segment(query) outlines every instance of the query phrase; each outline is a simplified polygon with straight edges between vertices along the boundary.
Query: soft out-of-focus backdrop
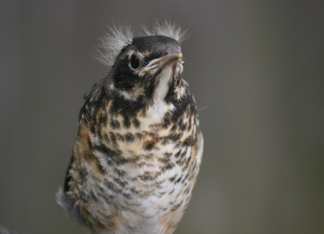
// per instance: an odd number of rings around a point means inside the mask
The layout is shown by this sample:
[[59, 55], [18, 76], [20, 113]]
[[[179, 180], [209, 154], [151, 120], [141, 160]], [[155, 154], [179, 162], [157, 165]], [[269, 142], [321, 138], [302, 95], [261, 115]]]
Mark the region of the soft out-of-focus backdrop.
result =
[[322, 1], [274, 1], [270, 0], [202, 1], [10, 1], [0, 0], [0, 226], [33, 234], [86, 233], [86, 229], [73, 223], [55, 202], [55, 192], [62, 184], [77, 126], [77, 115], [82, 103], [82, 95], [97, 81], [108, 73], [109, 68], [102, 66], [92, 57], [99, 41], [113, 21], [132, 25], [135, 32], [139, 32], [142, 25], [150, 26], [154, 20], [169, 19], [177, 22], [185, 29], [189, 29], [189, 38], [181, 44], [185, 58], [184, 77], [190, 84], [200, 109], [201, 126], [205, 137], [205, 153], [200, 175], [189, 207], [178, 229], [176, 234], [214, 233], [221, 234], [324, 233], [324, 45], [324, 10]]

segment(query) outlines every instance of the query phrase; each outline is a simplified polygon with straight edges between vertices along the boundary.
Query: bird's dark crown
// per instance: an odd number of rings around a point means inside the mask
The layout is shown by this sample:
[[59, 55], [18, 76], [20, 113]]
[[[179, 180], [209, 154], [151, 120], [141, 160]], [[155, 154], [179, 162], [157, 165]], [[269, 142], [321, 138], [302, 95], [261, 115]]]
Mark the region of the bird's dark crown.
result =
[[148, 52], [151, 54], [156, 54], [157, 56], [158, 57], [162, 55], [166, 52], [173, 53], [180, 53], [181, 51], [179, 43], [174, 39], [169, 37], [158, 35], [157, 36], [153, 36], [137, 37], [132, 40], [132, 44], [130, 45], [133, 45], [137, 51], [142, 52]]

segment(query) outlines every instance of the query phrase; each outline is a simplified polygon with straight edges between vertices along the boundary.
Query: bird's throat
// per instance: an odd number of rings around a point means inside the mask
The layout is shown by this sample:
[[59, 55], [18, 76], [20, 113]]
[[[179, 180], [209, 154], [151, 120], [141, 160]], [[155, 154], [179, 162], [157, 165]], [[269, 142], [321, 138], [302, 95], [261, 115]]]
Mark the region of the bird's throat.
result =
[[153, 95], [153, 103], [151, 108], [150, 109], [153, 119], [154, 117], [159, 118], [163, 117], [165, 113], [171, 109], [169, 104], [168, 106], [164, 100], [166, 95], [167, 95], [170, 85], [170, 81], [172, 78], [172, 68], [170, 65], [163, 70], [157, 78], [157, 82]]
[[172, 68], [170, 65], [163, 70], [157, 78], [157, 84], [155, 88], [153, 96], [153, 100], [154, 102], [158, 101], [162, 101], [165, 97], [169, 89], [169, 81], [171, 80], [172, 76]]

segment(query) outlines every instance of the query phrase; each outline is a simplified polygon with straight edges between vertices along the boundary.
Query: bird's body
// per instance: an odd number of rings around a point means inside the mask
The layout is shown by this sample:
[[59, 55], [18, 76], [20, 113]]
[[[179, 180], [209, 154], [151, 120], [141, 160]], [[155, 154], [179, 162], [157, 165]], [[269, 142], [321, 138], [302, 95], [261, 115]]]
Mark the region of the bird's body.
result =
[[70, 215], [84, 222], [93, 233], [112, 233], [116, 234], [139, 233], [151, 233], [160, 234], [173, 233], [179, 222], [188, 204], [198, 173], [202, 155], [203, 141], [202, 136], [198, 129], [197, 111], [195, 101], [188, 88], [187, 84], [181, 77], [182, 67], [181, 52], [179, 44], [175, 39], [161, 35], [150, 35], [145, 37], [134, 38], [122, 48], [108, 76], [94, 85], [91, 91], [85, 97], [85, 103], [80, 112], [78, 133], [74, 144], [71, 161], [67, 174], [64, 189], [59, 195], [59, 203], [67, 209]]

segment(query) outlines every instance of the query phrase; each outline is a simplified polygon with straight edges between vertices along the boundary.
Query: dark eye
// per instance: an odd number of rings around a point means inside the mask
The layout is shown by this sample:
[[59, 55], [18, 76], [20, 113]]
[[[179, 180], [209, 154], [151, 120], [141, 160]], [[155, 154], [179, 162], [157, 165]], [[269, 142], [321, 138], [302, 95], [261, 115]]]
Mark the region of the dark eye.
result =
[[140, 61], [138, 57], [134, 54], [132, 55], [131, 55], [129, 63], [130, 68], [134, 70], [138, 69], [140, 66]]

